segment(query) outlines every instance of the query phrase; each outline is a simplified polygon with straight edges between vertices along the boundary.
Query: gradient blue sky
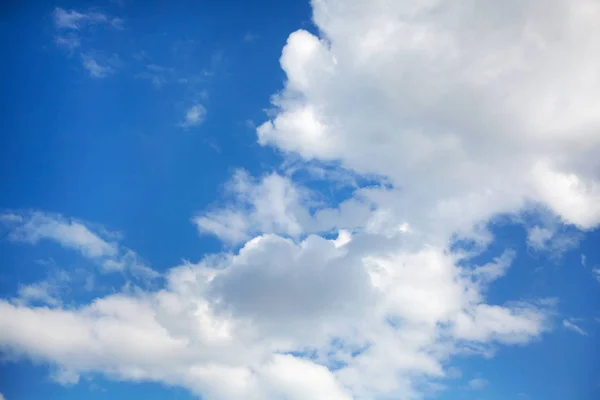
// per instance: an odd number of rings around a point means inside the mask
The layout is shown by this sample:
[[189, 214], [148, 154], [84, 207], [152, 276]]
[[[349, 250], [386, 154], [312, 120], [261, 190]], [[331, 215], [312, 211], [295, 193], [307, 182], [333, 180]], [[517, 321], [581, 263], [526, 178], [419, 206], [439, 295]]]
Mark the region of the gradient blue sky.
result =
[[[448, 2], [360, 1], [191, 1], [151, 2], [119, 1], [11, 2], [0, 7], [0, 41], [3, 53], [0, 152], [0, 391], [5, 399], [264, 399], [381, 399], [590, 400], [600, 398], [600, 160], [600, 121], [593, 115], [600, 103], [600, 79], [592, 73], [600, 63], [590, 52], [600, 47], [600, 29], [590, 22], [600, 11], [591, 0], [555, 1], [546, 15], [541, 0], [486, 7]], [[162, 365], [160, 352], [171, 341], [184, 348]], [[225, 339], [205, 339], [216, 323], [226, 327]], [[119, 349], [115, 336], [131, 349]]]

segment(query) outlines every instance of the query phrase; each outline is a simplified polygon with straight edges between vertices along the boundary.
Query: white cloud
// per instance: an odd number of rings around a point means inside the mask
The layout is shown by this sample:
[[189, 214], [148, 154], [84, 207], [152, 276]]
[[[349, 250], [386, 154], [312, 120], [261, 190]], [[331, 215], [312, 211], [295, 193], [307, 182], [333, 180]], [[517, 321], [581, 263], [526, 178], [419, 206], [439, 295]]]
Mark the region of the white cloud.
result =
[[59, 368], [51, 374], [51, 378], [56, 382], [62, 385], [67, 386], [73, 385], [79, 383], [79, 374], [73, 371], [66, 369]]
[[472, 390], [481, 390], [485, 388], [488, 384], [489, 382], [485, 379], [479, 378], [475, 378], [477, 379], [473, 379], [468, 382], [469, 385]]
[[573, 322], [570, 321], [566, 319], [562, 322], [565, 328], [572, 331], [577, 333], [580, 335], [584, 336], [588, 336], [588, 333]]
[[[37, 308], [0, 301], [0, 344], [37, 360], [45, 360], [54, 366], [54, 379], [65, 384], [75, 383], [80, 375], [100, 372], [117, 379], [158, 381], [184, 387], [211, 400], [285, 398], [348, 399], [358, 396], [387, 396], [391, 393], [401, 393], [408, 398], [418, 398], [410, 377], [443, 377], [443, 364], [449, 355], [462, 351], [464, 343], [523, 342], [542, 333], [545, 328], [545, 310], [531, 306], [487, 306], [468, 272], [457, 269], [454, 257], [441, 249], [427, 249], [415, 254], [398, 249], [391, 255], [387, 249], [376, 257], [370, 244], [381, 237], [359, 233], [344, 245], [313, 235], [299, 242], [274, 235], [259, 236], [247, 242], [239, 252], [210, 255], [198, 264], [186, 264], [169, 270], [165, 288], [155, 291], [139, 291], [118, 293], [75, 308]], [[284, 355], [292, 351], [313, 354], [312, 359]], [[325, 367], [336, 364], [343, 366], [335, 372]], [[41, 338], [37, 333], [43, 328], [45, 335]]]
[[451, 367], [447, 370], [447, 374], [448, 378], [453, 379], [458, 379], [462, 377], [463, 376], [462, 372], [459, 368], [455, 367]]
[[68, 34], [66, 35], [59, 35], [55, 37], [55, 42], [58, 47], [63, 47], [72, 52], [80, 46], [81, 42], [78, 36], [73, 34]]
[[238, 170], [227, 186], [227, 190], [233, 197], [233, 203], [228, 207], [221, 207], [198, 216], [193, 220], [201, 232], [211, 233], [228, 242], [237, 243], [250, 239], [254, 235], [261, 233], [277, 233], [297, 236], [305, 231], [303, 225], [308, 222], [309, 216], [303, 205], [309, 202], [309, 194], [296, 187], [288, 178], [275, 174], [266, 175], [258, 181], [253, 179], [243, 170]]
[[582, 253], [580, 257], [581, 265], [584, 267], [586, 267], [586, 259], [587, 261], [586, 255]]
[[207, 111], [205, 107], [199, 104], [195, 104], [186, 109], [184, 120], [178, 125], [184, 128], [196, 127], [202, 124], [205, 120]]
[[123, 29], [123, 19], [116, 17], [112, 17], [106, 14], [99, 12], [83, 12], [75, 10], [66, 10], [62, 8], [55, 8], [52, 14], [54, 25], [56, 30], [56, 34], [54, 38], [55, 43], [58, 47], [66, 49], [71, 54], [80, 49], [80, 57], [82, 65], [93, 78], [103, 78], [115, 72], [115, 68], [119, 61], [118, 56], [114, 55], [107, 59], [101, 59], [89, 49], [82, 45], [84, 41], [82, 31], [94, 25], [105, 25], [117, 30]]
[[103, 257], [108, 257], [116, 255], [118, 251], [118, 247], [116, 243], [107, 241], [91, 231], [80, 221], [65, 218], [59, 215], [53, 215], [40, 212], [33, 212], [33, 213], [21, 215], [17, 224], [10, 224], [12, 229], [10, 236], [11, 240], [27, 242], [35, 245], [39, 240], [52, 240], [67, 248], [79, 251], [83, 255], [90, 258]]
[[87, 13], [74, 10], [66, 10], [62, 8], [57, 8], [53, 11], [52, 15], [55, 27], [62, 30], [79, 30], [88, 25], [101, 24], [106, 24], [118, 29], [122, 29], [123, 20], [119, 18], [109, 16], [100, 12], [89, 12]]
[[60, 304], [60, 299], [56, 297], [53, 292], [55, 288], [51, 286], [50, 282], [44, 281], [37, 283], [21, 286], [18, 291], [18, 300], [25, 303], [25, 304], [38, 301], [44, 304], [52, 306], [56, 306]]
[[475, 277], [485, 282], [491, 282], [503, 276], [506, 272], [512, 263], [517, 253], [513, 250], [505, 250], [502, 255], [496, 258], [491, 262], [485, 265], [475, 268], [474, 273]]
[[[94, 229], [87, 223], [60, 215], [35, 211], [26, 213], [8, 213], [0, 214], [0, 220], [9, 230], [8, 238], [13, 241], [28, 243], [34, 245], [43, 240], [52, 241], [67, 249], [76, 251], [99, 265], [103, 272], [127, 272], [136, 278], [145, 280], [157, 278], [159, 274], [146, 265], [135, 252], [119, 245], [118, 240], [120, 235], [98, 227]], [[56, 298], [57, 294], [56, 285], [60, 281], [64, 281], [64, 277], [50, 282], [46, 281], [22, 287], [19, 296], [24, 300], [33, 300], [42, 301], [55, 306], [61, 302]]]
[[593, 268], [592, 271], [593, 276], [595, 277], [598, 282], [600, 282], [600, 268]]
[[97, 60], [92, 55], [88, 54], [81, 54], [81, 61], [83, 66], [89, 73], [91, 77], [96, 78], [104, 78], [113, 73], [115, 69], [109, 65], [103, 65], [99, 64]]
[[0, 394], [0, 400], [5, 400], [5, 396], [1, 393]]
[[[594, 50], [600, 43], [600, 6], [591, 1], [438, 2], [314, 0], [314, 19], [322, 38], [301, 30], [290, 35], [280, 61], [288, 78], [283, 91], [275, 96], [271, 119], [257, 128], [258, 142], [310, 163], [331, 163], [343, 175], [382, 177], [382, 183], [356, 189], [340, 205], [332, 206], [290, 178], [272, 172], [256, 179], [239, 172], [228, 186], [233, 201], [199, 214], [194, 221], [198, 228], [242, 248], [206, 256], [197, 264], [187, 263], [167, 271], [165, 288], [124, 291], [72, 308], [40, 308], [0, 301], [0, 345], [37, 361], [44, 360], [58, 371], [57, 379], [68, 384], [81, 375], [100, 373], [119, 380], [148, 380], [181, 386], [209, 400], [400, 398], [421, 399], [420, 383], [437, 384], [453, 354], [490, 354], [497, 345], [522, 344], [541, 336], [549, 327], [554, 304], [540, 301], [487, 304], [485, 294], [490, 284], [505, 274], [515, 254], [508, 251], [486, 265], [472, 266], [473, 251], [450, 251], [455, 238], [473, 239], [478, 252], [494, 239], [484, 227], [495, 215], [539, 208], [548, 209], [560, 222], [591, 230], [600, 220], [598, 170], [600, 107], [598, 100], [600, 56]], [[107, 250], [100, 243], [74, 229], [42, 235], [91, 257]], [[99, 257], [104, 268], [119, 270], [138, 261], [119, 246], [114, 254]], [[530, 228], [530, 244], [544, 246], [556, 236], [545, 225]], [[180, 126], [191, 127], [203, 122], [205, 109], [194, 104]], [[62, 18], [64, 26], [78, 26], [83, 20], [76, 15]], [[472, 389], [484, 388], [487, 380], [470, 380]]]
[[476, 221], [486, 220], [497, 213], [518, 212], [528, 203], [543, 204], [564, 221], [589, 230], [600, 222], [597, 153], [600, 143], [597, 133], [600, 122], [596, 93], [600, 88], [600, 81], [593, 73], [600, 65], [600, 57], [589, 55], [599, 40], [594, 33], [599, 29], [593, 22], [599, 10], [594, 1], [551, 2], [528, 0], [527, 5], [515, 2], [499, 5], [490, 0], [485, 5], [391, 1], [369, 2], [357, 0], [342, 3], [324, 0], [313, 3], [315, 21], [324, 38], [320, 39], [303, 30], [291, 34], [280, 61], [288, 79], [284, 90], [274, 97], [275, 117], [258, 127], [259, 142], [308, 159], [338, 160], [346, 167], [362, 173], [371, 172], [386, 176], [399, 189], [383, 195], [376, 191], [371, 193], [419, 230], [444, 235], [471, 228]]

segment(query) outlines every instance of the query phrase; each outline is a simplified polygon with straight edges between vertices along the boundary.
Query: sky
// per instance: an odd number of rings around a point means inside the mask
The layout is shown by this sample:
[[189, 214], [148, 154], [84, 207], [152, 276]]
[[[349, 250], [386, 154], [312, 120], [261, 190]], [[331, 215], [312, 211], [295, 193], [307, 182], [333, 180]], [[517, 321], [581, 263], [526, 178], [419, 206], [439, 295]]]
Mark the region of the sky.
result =
[[1, 85], [0, 178], [0, 400], [43, 399], [360, 400], [590, 400], [600, 398], [600, 77], [600, 4], [594, 0], [515, 0], [503, 1], [398, 0], [172, 1], [107, 0], [91, 2], [9, 2], [0, 6]]

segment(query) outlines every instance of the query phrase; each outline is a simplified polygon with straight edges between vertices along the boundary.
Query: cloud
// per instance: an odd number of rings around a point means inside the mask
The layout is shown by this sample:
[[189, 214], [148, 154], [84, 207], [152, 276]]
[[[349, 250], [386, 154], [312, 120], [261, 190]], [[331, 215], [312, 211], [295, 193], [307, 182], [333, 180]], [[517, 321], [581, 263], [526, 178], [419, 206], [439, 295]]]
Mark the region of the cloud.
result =
[[35, 244], [41, 240], [50, 240], [55, 241], [64, 247], [78, 251], [83, 255], [90, 258], [105, 257], [110, 257], [116, 255], [118, 251], [118, 247], [116, 243], [107, 241], [91, 231], [80, 221], [65, 218], [59, 215], [53, 215], [40, 212], [34, 212], [26, 214], [20, 215], [18, 220], [14, 223], [9, 225], [12, 229], [9, 238], [14, 241], [26, 242]]
[[582, 236], [580, 232], [572, 230], [567, 230], [559, 223], [552, 221], [543, 226], [535, 225], [527, 229], [527, 243], [530, 249], [541, 252], [545, 252], [554, 258], [560, 258], [565, 252], [578, 246]]
[[112, 17], [106, 14], [99, 12], [82, 12], [75, 10], [66, 10], [62, 8], [55, 8], [52, 14], [53, 21], [56, 31], [54, 42], [58, 47], [66, 49], [71, 54], [81, 48], [80, 55], [82, 65], [89, 73], [92, 78], [103, 78], [115, 72], [115, 68], [118, 63], [118, 56], [114, 55], [108, 59], [102, 60], [97, 57], [91, 49], [85, 49], [82, 33], [82, 31], [97, 25], [105, 25], [117, 30], [123, 29], [123, 19], [116, 17]]
[[[287, 76], [284, 90], [273, 97], [275, 116], [257, 128], [259, 143], [311, 160], [338, 161], [345, 167], [361, 173], [374, 173], [388, 177], [396, 190], [383, 194], [375, 190], [370, 195], [399, 214], [418, 230], [446, 237], [454, 232], [470, 233], [474, 224], [501, 213], [517, 213], [530, 203], [547, 208], [564, 222], [589, 230], [600, 222], [600, 186], [596, 172], [600, 166], [594, 154], [600, 145], [596, 131], [600, 126], [595, 95], [600, 83], [591, 72], [600, 66], [600, 57], [588, 56], [598, 40], [579, 40], [583, 37], [597, 37], [592, 17], [600, 12], [593, 1], [553, 2], [549, 18], [546, 2], [532, 0], [525, 5], [519, 3], [479, 5], [438, 2], [408, 6], [405, 2], [383, 1], [375, 4], [358, 0], [341, 3], [325, 0], [313, 3], [314, 19], [323, 37], [301, 30], [291, 34], [281, 56], [281, 65]], [[557, 99], [563, 99], [565, 107], [558, 106]]]
[[[345, 247], [313, 234], [300, 242], [274, 235], [263, 235], [248, 241], [238, 252], [209, 255], [197, 264], [187, 263], [168, 270], [165, 288], [154, 291], [137, 291], [116, 293], [73, 308], [37, 308], [0, 301], [0, 345], [36, 360], [44, 360], [53, 366], [55, 379], [63, 383], [75, 383], [80, 375], [100, 373], [121, 380], [151, 380], [182, 386], [208, 399], [320, 398], [327, 399], [348, 399], [369, 393], [374, 397], [403, 392], [409, 399], [418, 397], [411, 387], [410, 376], [440, 377], [444, 375], [442, 363], [466, 343], [507, 343], [522, 342], [543, 333], [545, 310], [514, 307], [484, 306], [476, 286], [454, 266], [454, 260], [444, 251], [431, 249], [415, 254], [398, 250], [394, 255], [382, 254], [376, 258], [365, 244], [369, 237], [355, 236]], [[464, 330], [463, 315], [470, 315], [470, 327]], [[302, 357], [289, 354], [298, 351], [313, 355]], [[361, 261], [370, 252], [366, 265]], [[44, 337], [37, 334], [43, 326]]]
[[258, 37], [259, 36], [251, 32], [248, 32], [244, 35], [243, 40], [246, 42], [251, 42], [255, 41]]
[[59, 35], [55, 37], [55, 42], [58, 47], [63, 47], [72, 52], [80, 46], [81, 42], [78, 36], [74, 34], [68, 34], [66, 35]]
[[506, 272], [512, 263], [517, 253], [513, 250], [505, 250], [502, 255], [496, 258], [491, 262], [485, 265], [481, 266], [475, 268], [474, 274], [477, 278], [486, 282], [491, 282], [503, 276]]
[[458, 379], [462, 377], [463, 376], [462, 372], [459, 368], [455, 367], [451, 367], [447, 370], [447, 374], [448, 378], [453, 379]]
[[164, 67], [154, 64], [148, 64], [143, 72], [139, 73], [134, 77], [141, 79], [146, 79], [152, 82], [153, 85], [157, 88], [159, 88], [169, 81], [174, 71], [172, 69]]
[[565, 328], [579, 334], [580, 335], [584, 336], [588, 336], [588, 333], [582, 329], [574, 323], [570, 321], [565, 319], [562, 323]]
[[587, 259], [585, 254], [582, 253], [580, 257], [581, 265], [584, 267], [586, 267], [586, 263]]
[[113, 67], [109, 65], [103, 65], [99, 64], [97, 60], [93, 56], [89, 54], [81, 54], [81, 61], [83, 66], [89, 73], [91, 77], [96, 78], [104, 78], [111, 74], [115, 71]]
[[297, 236], [304, 232], [303, 224], [309, 217], [302, 204], [309, 201], [309, 194], [299, 189], [287, 178], [274, 173], [263, 177], [259, 180], [255, 180], [242, 170], [238, 170], [227, 186], [227, 192], [233, 196], [233, 203], [228, 207], [224, 207], [212, 210], [195, 217], [193, 221], [201, 232], [214, 234], [221, 239], [228, 242], [237, 243], [247, 240], [259, 233], [276, 233]]
[[598, 282], [600, 282], [600, 268], [593, 268], [592, 271], [593, 276], [595, 277]]
[[[453, 355], [490, 356], [499, 345], [523, 344], [541, 337], [550, 327], [555, 303], [541, 300], [487, 304], [488, 285], [505, 275], [516, 253], [509, 251], [480, 266], [472, 258], [495, 239], [486, 228], [496, 215], [547, 212], [562, 225], [591, 230], [600, 222], [599, 149], [598, 56], [600, 7], [594, 1], [432, 2], [318, 0], [311, 3], [319, 37], [303, 30], [291, 33], [280, 60], [287, 78], [283, 90], [274, 96], [268, 120], [257, 128], [258, 143], [272, 147], [301, 166], [297, 175], [268, 172], [257, 177], [238, 171], [226, 188], [227, 200], [193, 217], [199, 231], [217, 236], [227, 245], [223, 251], [166, 270], [164, 286], [143, 290], [124, 290], [72, 307], [37, 307], [0, 300], [0, 346], [22, 356], [48, 363], [63, 383], [75, 382], [78, 376], [101, 374], [117, 380], [154, 381], [183, 387], [207, 400], [400, 398], [421, 399], [426, 385], [435, 391]], [[101, 243], [114, 243], [82, 225], [102, 241], [71, 229], [41, 236], [86, 255], [106, 269], [129, 269], [139, 261], [119, 244], [111, 255]], [[341, 202], [326, 200], [334, 175], [369, 179], [369, 184], [346, 185]], [[335, 171], [303, 186], [296, 177], [313, 165], [332, 165]], [[543, 224], [530, 227], [530, 245], [546, 246], [556, 235]], [[197, 103], [188, 110], [181, 127], [198, 126], [207, 111]], [[17, 230], [28, 223], [30, 216], [4, 217]], [[474, 244], [474, 250], [452, 248], [458, 238]], [[64, 25], [80, 26], [84, 19], [69, 16]], [[488, 381], [474, 378], [469, 387], [482, 389]], [[61, 219], [59, 225], [73, 226], [73, 221]]]
[[60, 304], [60, 300], [53, 293], [55, 289], [49, 282], [45, 281], [42, 282], [28, 285], [20, 286], [18, 293], [18, 301], [25, 303], [38, 302], [52, 306], [56, 306]]
[[123, 20], [119, 18], [109, 16], [100, 12], [89, 12], [87, 13], [74, 10], [66, 10], [62, 8], [55, 8], [52, 14], [55, 27], [62, 30], [79, 30], [89, 25], [96, 25], [105, 24], [117, 29], [122, 29]]
[[481, 390], [485, 388], [488, 384], [489, 382], [485, 379], [479, 378], [475, 378], [477, 379], [473, 379], [468, 382], [469, 385], [472, 390]]
[[207, 111], [205, 107], [199, 104], [194, 104], [187, 109], [185, 113], [184, 120], [178, 125], [184, 128], [196, 127], [202, 124], [205, 120]]
[[[120, 236], [99, 227], [93, 229], [89, 223], [55, 214], [33, 211], [34, 212], [10, 213], [0, 214], [0, 220], [9, 231], [8, 237], [10, 241], [27, 243], [34, 245], [41, 241], [52, 241], [69, 250], [74, 250], [100, 266], [103, 272], [127, 272], [139, 279], [154, 279], [159, 276], [156, 272], [146, 265], [135, 252], [119, 245], [118, 240]], [[39, 300], [56, 306], [61, 302], [56, 298], [57, 290], [57, 284], [64, 281], [63, 277], [51, 282], [47, 281], [22, 287], [20, 291], [20, 298], [27, 300]]]

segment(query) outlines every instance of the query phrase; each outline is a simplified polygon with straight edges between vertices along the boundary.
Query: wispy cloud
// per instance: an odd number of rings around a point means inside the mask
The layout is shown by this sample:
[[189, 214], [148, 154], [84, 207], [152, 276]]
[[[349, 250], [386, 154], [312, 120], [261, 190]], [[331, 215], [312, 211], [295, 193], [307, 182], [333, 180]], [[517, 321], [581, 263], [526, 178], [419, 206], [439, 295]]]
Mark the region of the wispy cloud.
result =
[[49, 282], [45, 281], [43, 282], [21, 286], [18, 291], [19, 303], [23, 303], [28, 304], [28, 303], [38, 301], [44, 304], [55, 306], [60, 304], [60, 300], [58, 299], [51, 293], [54, 289]]
[[243, 40], [246, 42], [251, 42], [257, 39], [258, 37], [259, 36], [251, 32], [248, 32], [244, 35]]
[[[109, 232], [101, 228], [93, 228], [88, 224], [81, 221], [64, 217], [58, 214], [51, 214], [37, 211], [35, 212], [18, 214], [14, 213], [0, 214], [0, 221], [9, 231], [8, 237], [10, 241], [28, 243], [34, 245], [41, 241], [52, 241], [67, 249], [76, 251], [99, 266], [104, 273], [113, 272], [127, 272], [136, 278], [146, 280], [157, 278], [159, 274], [146, 265], [144, 261], [133, 251], [120, 245], [117, 241], [120, 235]], [[53, 303], [53, 289], [60, 280], [54, 279], [52, 285], [47, 283], [28, 286], [22, 288], [21, 297], [43, 301], [47, 303]]]
[[451, 379], [458, 379], [462, 377], [462, 371], [457, 367], [449, 367], [447, 371], [447, 377]]
[[475, 378], [477, 379], [473, 379], [468, 382], [469, 385], [472, 390], [481, 390], [485, 388], [488, 384], [488, 380], [481, 378]]
[[156, 88], [160, 88], [165, 84], [174, 80], [174, 76], [175, 72], [172, 68], [165, 67], [155, 64], [148, 64], [143, 71], [134, 76], [136, 78], [149, 80]]
[[75, 10], [68, 10], [61, 8], [56, 8], [52, 14], [53, 21], [56, 31], [54, 41], [57, 47], [65, 49], [71, 54], [80, 49], [81, 64], [89, 73], [92, 78], [103, 78], [115, 72], [115, 64], [113, 61], [119, 57], [113, 56], [108, 60], [102, 60], [92, 55], [97, 51], [87, 48], [83, 44], [81, 31], [92, 26], [99, 25], [103, 25], [118, 30], [123, 29], [123, 20], [117, 17], [113, 17], [101, 12], [83, 12]]
[[58, 306], [62, 304], [61, 296], [65, 293], [64, 292], [69, 290], [70, 278], [69, 274], [63, 270], [56, 270], [51, 273], [47, 279], [33, 283], [21, 285], [19, 286], [17, 298], [13, 299], [13, 303], [22, 305], [41, 304], [51, 306]]
[[66, 48], [71, 52], [81, 46], [81, 42], [78, 36], [72, 33], [69, 33], [65, 35], [59, 35], [55, 37], [55, 42], [58, 47]]
[[103, 65], [99, 64], [97, 60], [92, 56], [88, 54], [81, 54], [81, 61], [83, 66], [89, 73], [91, 77], [96, 78], [104, 78], [113, 73], [115, 69], [109, 65]]
[[564, 320], [563, 321], [563, 326], [567, 329], [579, 334], [580, 335], [584, 336], [588, 336], [588, 332], [584, 330], [578, 326], [574, 323], [566, 319]]
[[[582, 237], [581, 233], [576, 231], [567, 231], [558, 226], [554, 221], [544, 226], [533, 226], [527, 230], [527, 245], [533, 250], [547, 253], [552, 257], [556, 259], [560, 258], [567, 251], [576, 247], [579, 243]], [[582, 259], [582, 263], [585, 263], [585, 255]]]
[[105, 24], [117, 29], [123, 29], [123, 19], [116, 17], [112, 17], [106, 14], [99, 12], [89, 12], [87, 13], [74, 10], [66, 10], [62, 8], [56, 8], [52, 13], [54, 24], [57, 29], [70, 30], [79, 30], [88, 25], [101, 24]]
[[77, 250], [83, 255], [90, 258], [105, 257], [117, 255], [118, 249], [116, 242], [107, 241], [93, 232], [80, 221], [67, 219], [58, 215], [54, 215], [38, 212], [35, 212], [21, 216], [19, 220], [9, 225], [13, 228], [9, 235], [10, 240], [36, 244], [42, 240], [52, 240], [69, 249]]
[[185, 114], [184, 120], [178, 125], [184, 128], [196, 127], [202, 124], [205, 120], [207, 111], [205, 107], [200, 104], [194, 104], [188, 108]]

